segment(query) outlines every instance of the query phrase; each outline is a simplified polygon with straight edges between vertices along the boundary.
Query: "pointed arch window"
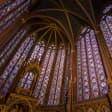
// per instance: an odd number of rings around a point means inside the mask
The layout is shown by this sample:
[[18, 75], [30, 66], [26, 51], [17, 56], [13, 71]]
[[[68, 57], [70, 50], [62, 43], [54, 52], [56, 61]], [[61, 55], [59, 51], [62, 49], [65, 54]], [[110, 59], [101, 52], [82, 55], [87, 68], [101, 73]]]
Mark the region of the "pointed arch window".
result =
[[112, 5], [109, 5], [109, 6], [105, 8], [103, 12], [105, 12], [102, 18], [101, 17], [100, 26], [101, 30], [104, 36], [105, 41], [109, 51], [109, 52], [112, 59], [112, 16], [107, 14], [111, 9], [112, 11]]
[[29, 72], [25, 72], [22, 77], [21, 77], [17, 86], [15, 92], [19, 94], [26, 95], [30, 96], [32, 93], [33, 86], [35, 82], [35, 74], [31, 71], [27, 71]]
[[2, 8], [0, 10], [0, 16], [1, 14], [0, 19], [0, 34], [2, 32], [16, 20], [21, 14], [27, 10], [30, 4], [30, 0], [25, 1], [27, 0], [14, 0], [16, 1], [11, 2], [13, 1], [5, 2], [4, 1], [2, 7], [1, 5]]
[[56, 49], [54, 45], [53, 45], [49, 47], [46, 53], [46, 55], [42, 66], [42, 70], [39, 78], [38, 79], [36, 86], [34, 91], [33, 96], [38, 98], [40, 100], [39, 103], [42, 104], [44, 103], [44, 100], [47, 89], [48, 84], [49, 80], [52, 67], [55, 55], [56, 51]]
[[48, 103], [48, 105], [58, 105], [60, 103], [61, 89], [63, 76], [64, 68], [65, 55], [65, 51], [63, 47], [61, 47], [58, 52], [58, 54], [56, 62], [54, 71], [53, 76], [53, 78], [51, 86], [49, 98]]
[[111, 9], [112, 11], [112, 4], [110, 4], [110, 5], [106, 7], [103, 11], [103, 14], [105, 14], [109, 12]]
[[15, 79], [16, 76], [20, 69], [28, 54], [34, 42], [34, 40], [32, 36], [27, 38], [26, 39], [23, 43], [22, 43], [20, 47], [14, 56], [11, 60], [8, 65], [5, 69], [3, 73], [1, 74], [0, 79], [0, 84], [1, 82], [0, 87], [0, 94], [1, 96], [5, 96], [7, 94], [8, 90], [12, 84], [14, 79]]
[[33, 62], [37, 60], [38, 62], [39, 63], [40, 63], [42, 56], [44, 52], [45, 47], [45, 43], [43, 42], [39, 42], [35, 47], [33, 52], [29, 60], [31, 62]]
[[20, 87], [26, 89], [30, 89], [34, 79], [34, 74], [31, 72], [27, 72], [24, 76], [20, 81], [18, 85]]
[[94, 99], [101, 97], [102, 97], [106, 94], [108, 90], [106, 82], [106, 77], [102, 61], [99, 49], [96, 38], [94, 31], [92, 29], [88, 28], [84, 33], [80, 35], [80, 38], [77, 43], [77, 101], [80, 102], [87, 100]]
[[[4, 66], [3, 65], [12, 53], [17, 46], [24, 36], [26, 32], [26, 30], [23, 30], [23, 29], [19, 31], [14, 37], [11, 41], [9, 41], [8, 45], [3, 48], [5, 49], [1, 50], [0, 57], [0, 67]], [[13, 45], [13, 46], [12, 47], [12, 45]]]

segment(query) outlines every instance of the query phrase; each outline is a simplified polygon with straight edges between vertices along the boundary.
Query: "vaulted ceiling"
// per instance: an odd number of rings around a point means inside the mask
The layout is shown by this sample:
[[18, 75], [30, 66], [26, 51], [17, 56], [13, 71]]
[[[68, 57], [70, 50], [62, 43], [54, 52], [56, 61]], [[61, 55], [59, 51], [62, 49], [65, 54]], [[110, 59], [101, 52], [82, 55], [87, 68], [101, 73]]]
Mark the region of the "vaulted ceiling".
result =
[[39, 41], [45, 40], [48, 46], [50, 43], [54, 43], [56, 45], [60, 45], [58, 44], [63, 43], [70, 42], [71, 45], [74, 45], [75, 39], [77, 38], [75, 38], [83, 27], [88, 25], [95, 29], [96, 29], [98, 20], [99, 16], [100, 18], [102, 8], [105, 8], [103, 7], [112, 1], [110, 0], [32, 0], [32, 6], [29, 14], [26, 18], [26, 22], [31, 28], [31, 32], [33, 32], [36, 37], [37, 37]]

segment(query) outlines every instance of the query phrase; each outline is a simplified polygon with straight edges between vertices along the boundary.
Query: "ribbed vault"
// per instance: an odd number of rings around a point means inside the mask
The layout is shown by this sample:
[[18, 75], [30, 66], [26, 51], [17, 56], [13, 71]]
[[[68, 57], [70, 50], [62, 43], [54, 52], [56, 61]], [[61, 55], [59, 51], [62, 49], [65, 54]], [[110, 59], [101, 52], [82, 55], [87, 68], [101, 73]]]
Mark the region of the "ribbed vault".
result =
[[[30, 26], [30, 32], [34, 34], [38, 41], [42, 41], [42, 40], [46, 41], [47, 45], [54, 43], [57, 47], [59, 45], [57, 44], [63, 43], [65, 46], [65, 43], [69, 41], [73, 49], [74, 49], [74, 46], [75, 40], [78, 35], [78, 34], [83, 27], [85, 26], [89, 26], [93, 28], [95, 30], [97, 30], [97, 21], [98, 15], [96, 15], [96, 11], [99, 11], [98, 6], [96, 8], [95, 5], [102, 5], [103, 7], [103, 2], [100, 4], [100, 2], [99, 0], [99, 4], [98, 3], [94, 0], [54, 0], [32, 0], [32, 5], [30, 14], [25, 18], [25, 24]], [[109, 0], [106, 2], [108, 3]]]

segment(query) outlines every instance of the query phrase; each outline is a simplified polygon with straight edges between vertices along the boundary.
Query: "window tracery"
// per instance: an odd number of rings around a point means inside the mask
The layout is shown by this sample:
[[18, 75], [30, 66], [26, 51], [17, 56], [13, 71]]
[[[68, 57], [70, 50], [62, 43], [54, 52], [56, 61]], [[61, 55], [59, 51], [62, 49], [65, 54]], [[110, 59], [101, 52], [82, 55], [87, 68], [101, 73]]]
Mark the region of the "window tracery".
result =
[[39, 103], [42, 104], [44, 103], [44, 100], [47, 89], [48, 84], [49, 80], [52, 67], [55, 55], [56, 51], [56, 50], [55, 46], [50, 46], [47, 51], [43, 64], [41, 73], [36, 85], [36, 87], [34, 91], [33, 96], [38, 98], [40, 100]]
[[97, 98], [103, 96], [107, 93], [108, 90], [106, 82], [106, 77], [102, 61], [100, 54], [99, 48], [97, 42], [95, 34], [93, 30], [89, 28], [89, 30], [87, 30], [86, 34], [84, 34], [80, 36], [80, 40], [77, 43], [77, 91], [78, 89], [77, 96], [77, 101], [79, 102], [83, 101]]
[[34, 85], [36, 77], [35, 78], [36, 74], [35, 74], [31, 71], [26, 71], [28, 72], [24, 72], [22, 76], [21, 76], [19, 81], [16, 87], [15, 91], [18, 95], [19, 94], [23, 95], [26, 96], [24, 95], [31, 96], [33, 87], [34, 87]]
[[105, 14], [111, 10], [112, 10], [112, 4], [110, 4], [110, 5], [106, 7], [103, 11], [103, 14]]
[[24, 77], [21, 79], [18, 85], [18, 87], [20, 87], [26, 89], [30, 89], [34, 79], [34, 74], [32, 72], [29, 72], [25, 73]]
[[112, 56], [112, 16], [108, 16], [108, 15], [104, 17], [103, 17], [100, 23], [100, 27], [102, 32], [104, 36], [104, 38], [106, 42], [111, 58]]
[[0, 87], [0, 94], [1, 96], [5, 96], [7, 93], [15, 78], [20, 69], [28, 54], [34, 42], [34, 38], [33, 40], [31, 35], [30, 37], [29, 37], [23, 42], [18, 50], [14, 56], [11, 60], [8, 65], [3, 72], [0, 77], [0, 84], [1, 82]]
[[40, 63], [42, 56], [44, 52], [45, 47], [45, 43], [43, 42], [39, 42], [41, 43], [38, 43], [35, 47], [33, 52], [29, 60], [31, 62], [33, 62], [37, 60], [38, 62], [39, 63]]
[[[16, 20], [20, 15], [28, 9], [30, 2], [30, 0], [24, 1], [26, 0], [15, 0], [15, 1], [10, 3], [10, 1], [8, 2], [6, 2], [7, 4], [7, 6], [3, 6], [5, 7], [1, 6], [2, 7], [4, 7], [0, 9], [0, 16], [1, 14], [0, 19], [0, 34], [2, 32]], [[2, 4], [5, 4], [5, 1], [4, 3]]]
[[[19, 31], [15, 36], [8, 44], [5, 48], [6, 49], [2, 50], [2, 52], [0, 54], [0, 66], [1, 68], [6, 61], [8, 57], [9, 59], [9, 57], [17, 46], [20, 41], [21, 41], [23, 37], [26, 32], [26, 30], [23, 30], [23, 29]], [[13, 46], [12, 47], [12, 45], [13, 45]]]
[[48, 103], [48, 105], [58, 105], [60, 102], [61, 89], [63, 76], [64, 68], [65, 55], [65, 51], [63, 47], [59, 49], [57, 58], [54, 71], [53, 76], [53, 78], [51, 86], [49, 98]]

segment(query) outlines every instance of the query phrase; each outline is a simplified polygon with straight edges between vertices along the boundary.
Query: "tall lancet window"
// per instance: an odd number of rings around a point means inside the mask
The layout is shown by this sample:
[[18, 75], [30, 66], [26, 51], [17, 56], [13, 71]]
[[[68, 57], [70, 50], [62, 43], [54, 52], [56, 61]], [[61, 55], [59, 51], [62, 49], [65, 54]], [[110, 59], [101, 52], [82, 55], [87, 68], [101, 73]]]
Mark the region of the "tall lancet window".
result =
[[18, 85], [20, 87], [26, 89], [30, 89], [33, 81], [34, 79], [34, 74], [31, 72], [27, 72], [24, 76], [20, 81]]
[[62, 47], [61, 47], [58, 52], [57, 58], [54, 71], [53, 75], [53, 79], [51, 85], [50, 93], [48, 103], [48, 105], [56, 105], [60, 104], [61, 89], [62, 85], [63, 76], [64, 72], [64, 68], [65, 56], [65, 49]]
[[44, 99], [46, 94], [47, 89], [50, 76], [53, 63], [56, 51], [56, 49], [54, 45], [53, 45], [49, 47], [46, 53], [46, 55], [42, 66], [42, 70], [39, 78], [38, 79], [35, 90], [34, 91], [33, 96], [38, 98], [39, 99], [39, 103], [42, 104], [44, 103]]
[[35, 62], [36, 60], [39, 64], [40, 62], [43, 54], [44, 52], [45, 44], [42, 40], [42, 42], [40, 42], [36, 45], [32, 54], [29, 60], [31, 62]]
[[23, 29], [19, 31], [14, 37], [10, 42], [9, 40], [9, 42], [7, 45], [3, 46], [5, 48], [1, 49], [0, 56], [0, 69], [3, 65], [13, 52], [24, 36], [26, 32], [27, 31]]
[[11, 60], [8, 65], [5, 69], [3, 73], [1, 74], [0, 79], [0, 94], [1, 96], [5, 96], [7, 94], [8, 90], [12, 84], [14, 79], [15, 79], [15, 78], [21, 67], [23, 63], [26, 59], [29, 52], [34, 42], [34, 38], [31, 36], [27, 38], [26, 39], [23, 43], [22, 43], [20, 47], [17, 51], [16, 53]]
[[112, 11], [112, 5], [110, 5], [104, 9], [103, 13], [104, 15], [101, 19], [100, 25], [102, 33], [103, 33], [104, 37], [105, 40], [110, 54], [110, 55], [112, 59], [112, 16], [107, 13], [110, 11]]
[[1, 9], [6, 6], [12, 2], [11, 0], [6, 0], [1, 2], [0, 3], [0, 9]]
[[20, 79], [18, 84], [16, 88], [16, 92], [23, 95], [28, 95], [29, 97], [32, 93], [32, 91], [35, 81], [34, 82], [35, 79], [35, 74], [33, 72], [29, 71], [30, 72], [25, 72], [21, 78]]
[[80, 38], [77, 43], [77, 101], [80, 102], [92, 99], [96, 99], [97, 98], [102, 97], [106, 94], [108, 90], [106, 82], [106, 76], [105, 74], [103, 65], [99, 49], [96, 38], [95, 34], [93, 30], [89, 28], [85, 28], [80, 35]]
[[2, 32], [16, 20], [21, 14], [27, 10], [30, 4], [30, 0], [13, 0], [15, 1], [8, 0], [10, 1], [7, 0], [7, 1], [0, 4], [0, 7], [3, 7], [1, 8], [0, 9], [0, 34]]

